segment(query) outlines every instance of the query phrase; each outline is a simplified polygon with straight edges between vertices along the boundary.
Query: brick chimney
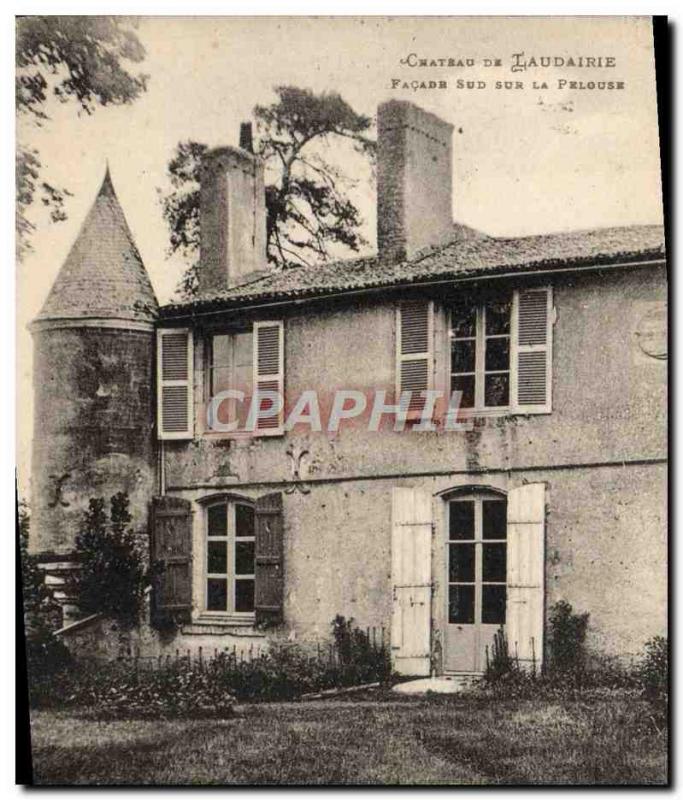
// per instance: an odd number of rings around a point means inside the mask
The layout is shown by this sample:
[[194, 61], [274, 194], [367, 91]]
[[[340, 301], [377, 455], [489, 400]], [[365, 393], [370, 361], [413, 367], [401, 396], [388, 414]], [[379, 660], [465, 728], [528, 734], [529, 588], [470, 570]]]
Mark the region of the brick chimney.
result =
[[384, 260], [400, 260], [411, 257], [422, 248], [442, 243], [451, 237], [453, 230], [452, 197], [452, 125], [407, 101], [392, 100], [379, 105], [378, 112], [377, 224], [377, 241], [379, 257]]
[[[266, 268], [266, 217], [263, 161], [243, 148], [221, 147], [206, 152], [202, 161], [200, 188], [200, 243], [199, 296], [207, 296], [242, 283]], [[251, 148], [251, 133], [243, 125], [240, 132], [240, 144]]]

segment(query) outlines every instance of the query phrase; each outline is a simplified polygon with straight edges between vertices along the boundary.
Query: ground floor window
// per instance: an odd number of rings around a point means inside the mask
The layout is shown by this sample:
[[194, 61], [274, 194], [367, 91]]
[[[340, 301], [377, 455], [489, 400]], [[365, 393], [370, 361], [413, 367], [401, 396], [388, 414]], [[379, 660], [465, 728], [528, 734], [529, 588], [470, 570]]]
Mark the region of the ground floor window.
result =
[[458, 625], [504, 625], [506, 616], [507, 524], [507, 504], [505, 498], [492, 494], [462, 496], [449, 502], [448, 527], [448, 623]]
[[206, 575], [205, 607], [207, 612], [222, 612], [228, 614], [251, 614], [254, 610], [254, 592], [255, 578], [254, 555], [255, 551], [254, 508], [246, 503], [223, 500], [210, 504], [206, 509], [206, 555], [205, 559]]

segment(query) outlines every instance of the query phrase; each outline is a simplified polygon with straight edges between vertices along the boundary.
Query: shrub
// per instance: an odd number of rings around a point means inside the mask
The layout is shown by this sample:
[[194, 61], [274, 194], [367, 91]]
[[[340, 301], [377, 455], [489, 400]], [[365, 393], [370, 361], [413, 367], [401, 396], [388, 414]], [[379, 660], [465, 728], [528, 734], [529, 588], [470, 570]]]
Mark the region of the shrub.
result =
[[589, 613], [575, 614], [572, 607], [568, 602], [561, 600], [553, 605], [550, 610], [549, 621], [549, 671], [554, 674], [579, 676], [586, 669], [586, 655], [585, 640], [589, 617]]
[[332, 623], [334, 644], [339, 664], [339, 685], [352, 685], [378, 681], [383, 682], [388, 681], [391, 675], [391, 664], [390, 655], [383, 642], [378, 647], [372, 642], [368, 633], [357, 627], [353, 627], [353, 619], [348, 619], [337, 614]]
[[668, 666], [668, 641], [665, 637], [655, 636], [648, 641], [645, 646], [645, 653], [635, 671], [640, 683], [643, 696], [651, 702], [658, 716], [665, 716], [668, 708], [668, 683], [669, 679]]
[[109, 518], [106, 513], [104, 499], [91, 497], [81, 528], [76, 537], [76, 547], [80, 567], [72, 576], [69, 587], [83, 615], [100, 613], [117, 620], [128, 627], [134, 625], [139, 618], [145, 590], [150, 583], [150, 576], [145, 566], [145, 555], [129, 525], [131, 516], [128, 510], [129, 499], [126, 493], [118, 493], [111, 498]]
[[509, 653], [508, 642], [503, 626], [501, 626], [494, 636], [490, 656], [487, 646], [486, 653], [486, 663], [485, 680], [490, 683], [494, 683], [501, 680], [514, 671], [518, 671], [518, 667]]

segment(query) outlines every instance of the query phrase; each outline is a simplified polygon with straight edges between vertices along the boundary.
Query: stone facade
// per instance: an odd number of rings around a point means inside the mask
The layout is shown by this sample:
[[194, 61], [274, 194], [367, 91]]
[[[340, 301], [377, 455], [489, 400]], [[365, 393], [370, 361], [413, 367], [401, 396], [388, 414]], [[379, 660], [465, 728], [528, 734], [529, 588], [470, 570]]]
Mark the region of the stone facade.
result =
[[[310, 643], [327, 638], [336, 613], [388, 632], [392, 624], [392, 489], [411, 486], [430, 495], [432, 520], [430, 633], [432, 669], [441, 671], [447, 612], [446, 500], [458, 489], [495, 491], [501, 496], [528, 483], [545, 485], [544, 613], [560, 598], [591, 614], [590, 645], [597, 651], [624, 658], [635, 657], [650, 636], [667, 631], [667, 369], [665, 339], [667, 284], [661, 246], [639, 248], [626, 242], [657, 239], [652, 230], [498, 240], [483, 236], [451, 239], [451, 125], [411, 105], [392, 101], [379, 108], [378, 271], [396, 267], [424, 246], [450, 242], [436, 255], [449, 262], [447, 279], [431, 273], [417, 286], [398, 278], [390, 285], [312, 295], [316, 275], [300, 272], [280, 295], [257, 281], [244, 298], [228, 293], [206, 302], [218, 289], [230, 290], [265, 259], [265, 218], [261, 201], [252, 202], [260, 168], [252, 155], [223, 148], [207, 156], [202, 197], [201, 297], [194, 305], [163, 308], [154, 326], [193, 331], [192, 436], [161, 442], [154, 408], [155, 364], [152, 321], [157, 314], [137, 271], [127, 277], [141, 292], [138, 301], [91, 318], [86, 310], [52, 304], [35, 329], [36, 434], [32, 494], [36, 551], [68, 557], [79, 517], [91, 496], [129, 492], [139, 533], [147, 535], [147, 508], [159, 492], [189, 503], [192, 546], [190, 614], [169, 638], [146, 623], [123, 638], [108, 622], [95, 618], [64, 631], [75, 646], [112, 657], [123, 650], [159, 658], [175, 651], [265, 647], [274, 639]], [[337, 433], [313, 432], [305, 424], [273, 436], [237, 436], [207, 431], [209, 341], [213, 334], [274, 320], [283, 324], [285, 396], [289, 407], [303, 391], [315, 391], [325, 417], [336, 389], [383, 390], [392, 398], [397, 382], [397, 321], [400, 304], [412, 300], [434, 304], [434, 382], [449, 385], [450, 361], [447, 309], [452, 301], [466, 302], [484, 284], [491, 293], [552, 287], [552, 408], [540, 413], [487, 412], [473, 416], [471, 431], [394, 431], [391, 421], [372, 433], [363, 425], [343, 425]], [[284, 535], [283, 623], [268, 632], [258, 629], [252, 619], [208, 619], [205, 598], [206, 501], [220, 496], [252, 503], [273, 492], [282, 492]], [[119, 222], [104, 237], [121, 236], [121, 214], [107, 187], [104, 200]], [[96, 273], [123, 270], [93, 254], [77, 263], [94, 264]], [[413, 283], [419, 283], [420, 259], [406, 267]], [[133, 248], [121, 255], [123, 265], [137, 264]], [[129, 309], [151, 309], [150, 318], [135, 317]]]

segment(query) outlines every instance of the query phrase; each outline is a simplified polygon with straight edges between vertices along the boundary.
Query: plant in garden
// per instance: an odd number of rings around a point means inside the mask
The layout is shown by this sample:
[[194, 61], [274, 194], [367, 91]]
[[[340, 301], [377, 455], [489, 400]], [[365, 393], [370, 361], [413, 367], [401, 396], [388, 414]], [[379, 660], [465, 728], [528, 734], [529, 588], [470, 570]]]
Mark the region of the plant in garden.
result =
[[91, 498], [80, 529], [76, 537], [76, 548], [79, 564], [70, 581], [70, 587], [80, 610], [84, 615], [100, 613], [115, 619], [127, 626], [133, 626], [139, 619], [145, 590], [151, 581], [150, 572], [146, 567], [145, 552], [130, 527], [129, 499], [126, 493], [117, 493], [111, 499], [109, 516], [106, 512], [105, 501], [101, 498]]
[[669, 664], [669, 650], [667, 637], [655, 636], [648, 641], [645, 646], [645, 654], [636, 668], [636, 673], [640, 681], [644, 697], [651, 702], [659, 719], [665, 718], [668, 708]]
[[575, 614], [572, 605], [561, 599], [550, 608], [549, 621], [549, 669], [551, 673], [577, 676], [584, 672], [586, 667], [586, 652], [585, 641], [590, 613]]

